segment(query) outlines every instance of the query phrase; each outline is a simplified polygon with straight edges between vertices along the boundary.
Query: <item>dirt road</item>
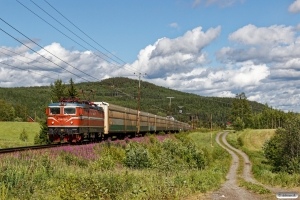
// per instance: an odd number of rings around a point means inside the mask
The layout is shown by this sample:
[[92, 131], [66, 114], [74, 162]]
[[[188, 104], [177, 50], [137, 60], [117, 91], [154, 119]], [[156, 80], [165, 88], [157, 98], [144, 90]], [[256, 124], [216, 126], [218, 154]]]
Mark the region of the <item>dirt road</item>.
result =
[[219, 133], [216, 138], [216, 142], [230, 153], [233, 159], [232, 164], [226, 177], [227, 180], [218, 191], [212, 193], [207, 196], [207, 199], [211, 199], [216, 200], [220, 199], [245, 200], [258, 200], [262, 198], [260, 196], [245, 189], [237, 186], [236, 182], [237, 178], [237, 171], [239, 164], [239, 158], [236, 153], [226, 146], [222, 145], [220, 142], [220, 137], [222, 134], [222, 140], [224, 144], [229, 145], [226, 140], [226, 137], [227, 133], [223, 134], [224, 133]]

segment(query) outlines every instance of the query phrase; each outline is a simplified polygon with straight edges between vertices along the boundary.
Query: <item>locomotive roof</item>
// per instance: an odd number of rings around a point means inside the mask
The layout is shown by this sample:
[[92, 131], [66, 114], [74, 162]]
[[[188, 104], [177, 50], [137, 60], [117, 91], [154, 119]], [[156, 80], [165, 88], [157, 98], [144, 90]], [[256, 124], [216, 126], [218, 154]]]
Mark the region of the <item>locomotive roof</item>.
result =
[[51, 103], [47, 106], [51, 107], [56, 106], [61, 106], [63, 104], [65, 106], [85, 107], [96, 108], [100, 108], [96, 105], [92, 105], [94, 106], [82, 103], [74, 102], [59, 102], [57, 103]]

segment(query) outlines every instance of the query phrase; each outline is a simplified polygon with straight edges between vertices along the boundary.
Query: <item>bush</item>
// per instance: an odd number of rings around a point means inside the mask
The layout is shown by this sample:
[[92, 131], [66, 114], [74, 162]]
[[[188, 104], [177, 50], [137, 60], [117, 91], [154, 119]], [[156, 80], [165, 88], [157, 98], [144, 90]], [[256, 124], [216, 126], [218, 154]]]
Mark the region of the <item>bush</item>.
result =
[[14, 118], [14, 121], [17, 122], [22, 122], [24, 120], [22, 119], [23, 118], [18, 117]]
[[25, 130], [24, 128], [23, 130], [20, 134], [19, 140], [20, 139], [22, 141], [26, 142], [28, 139], [28, 135], [26, 131]]
[[238, 145], [241, 147], [244, 145], [243, 141], [240, 136], [239, 138], [238, 136], [237, 141]]
[[147, 168], [151, 167], [152, 163], [152, 159], [150, 156], [148, 149], [141, 144], [136, 142], [132, 142], [128, 144], [126, 150], [126, 155], [125, 164], [127, 167], [134, 168]]

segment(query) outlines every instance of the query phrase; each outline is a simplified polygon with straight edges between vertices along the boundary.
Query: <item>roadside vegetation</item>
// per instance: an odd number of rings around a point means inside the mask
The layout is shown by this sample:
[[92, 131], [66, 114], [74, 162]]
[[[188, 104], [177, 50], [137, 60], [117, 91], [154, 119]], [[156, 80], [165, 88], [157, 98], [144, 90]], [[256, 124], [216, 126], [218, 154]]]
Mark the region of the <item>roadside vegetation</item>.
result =
[[186, 133], [151, 136], [139, 138], [111, 141], [95, 144], [76, 146], [65, 146], [49, 150], [29, 151], [18, 153], [0, 155], [0, 180], [1, 196], [7, 199], [51, 199], [166, 199], [180, 199], [193, 194], [202, 193], [218, 188], [225, 179], [231, 159], [227, 152], [215, 144], [211, 147], [211, 137], [210, 133], [193, 132], [195, 133]]
[[272, 139], [277, 134], [274, 132], [280, 129], [260, 129], [262, 130], [245, 129], [244, 131], [240, 131], [235, 133], [231, 133], [227, 136], [227, 140], [230, 144], [236, 148], [240, 149], [246, 153], [249, 157], [249, 158], [252, 163], [252, 172], [255, 179], [264, 184], [273, 186], [286, 187], [300, 187], [300, 173], [289, 173], [289, 171], [285, 171], [279, 170], [274, 166], [273, 166], [271, 161], [265, 156], [266, 152], [264, 150], [266, 146]]

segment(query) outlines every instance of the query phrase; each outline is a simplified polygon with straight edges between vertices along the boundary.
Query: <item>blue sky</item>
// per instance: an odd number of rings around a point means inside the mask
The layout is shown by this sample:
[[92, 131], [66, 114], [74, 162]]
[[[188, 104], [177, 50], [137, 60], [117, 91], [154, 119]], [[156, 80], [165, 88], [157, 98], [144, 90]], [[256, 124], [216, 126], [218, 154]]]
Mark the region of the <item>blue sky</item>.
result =
[[[106, 78], [120, 76], [134, 78], [133, 73], [137, 72], [147, 73], [143, 80], [159, 85], [204, 96], [233, 97], [238, 93], [245, 92], [248, 99], [268, 104], [278, 109], [299, 112], [300, 90], [300, 0], [187, 0], [142, 1], [134, 0], [127, 1], [115, 0], [106, 1], [102, 0], [85, 1], [39, 0], [0, 0], [0, 71], [0, 87], [9, 87], [49, 85], [58, 78], [66, 82], [72, 77], [76, 83], [90, 81], [99, 81]], [[90, 37], [88, 37], [77, 29], [47, 4], [47, 2], [60, 12]], [[23, 42], [22, 44], [7, 35], [9, 34]], [[77, 36], [65, 29], [61, 23], [77, 35]], [[6, 23], [18, 30], [25, 35], [20, 34]], [[25, 46], [33, 48], [37, 53], [30, 50]], [[50, 14], [53, 18], [43, 12], [40, 8]], [[57, 29], [53, 29], [46, 21]]]

